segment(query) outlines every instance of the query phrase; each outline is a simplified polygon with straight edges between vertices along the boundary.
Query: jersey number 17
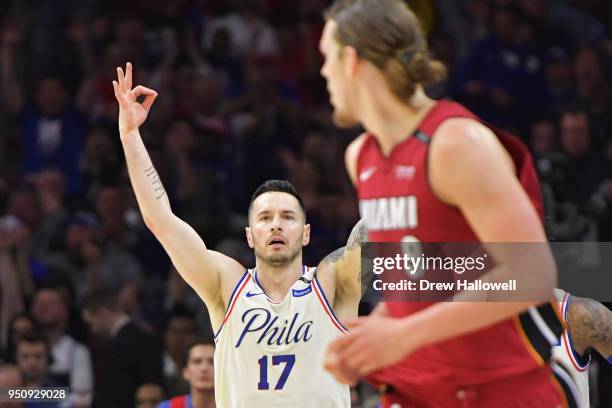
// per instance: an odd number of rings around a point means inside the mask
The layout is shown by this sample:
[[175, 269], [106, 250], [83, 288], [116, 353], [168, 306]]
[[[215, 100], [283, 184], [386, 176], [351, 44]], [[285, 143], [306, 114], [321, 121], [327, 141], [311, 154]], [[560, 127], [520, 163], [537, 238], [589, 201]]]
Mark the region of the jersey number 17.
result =
[[[285, 365], [281, 374], [273, 390], [282, 390], [295, 363], [295, 355], [273, 355], [271, 359], [274, 366], [284, 363]], [[260, 371], [260, 379], [258, 385], [258, 390], [270, 390], [270, 385], [268, 382], [268, 356], [265, 355], [258, 360]]]

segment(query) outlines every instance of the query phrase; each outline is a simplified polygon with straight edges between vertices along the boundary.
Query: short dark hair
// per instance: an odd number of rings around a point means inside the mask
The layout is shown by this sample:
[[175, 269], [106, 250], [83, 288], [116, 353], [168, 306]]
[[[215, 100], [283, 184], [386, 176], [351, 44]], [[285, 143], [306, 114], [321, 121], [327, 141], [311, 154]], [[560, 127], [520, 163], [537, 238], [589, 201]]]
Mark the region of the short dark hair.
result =
[[258, 187], [254, 192], [251, 198], [248, 210], [249, 219], [251, 213], [252, 207], [255, 200], [261, 195], [268, 192], [282, 192], [290, 194], [296, 198], [305, 217], [306, 217], [306, 212], [304, 206], [303, 200], [294, 187], [289, 181], [285, 180], [267, 180]]
[[195, 313], [190, 310], [186, 307], [182, 305], [175, 305], [171, 310], [169, 314], [168, 315], [168, 320], [170, 320], [174, 318], [182, 318], [195, 319]]
[[187, 366], [189, 360], [189, 356], [192, 349], [197, 346], [204, 345], [208, 345], [214, 348], [216, 347], [215, 340], [208, 336], [198, 336], [190, 341], [184, 349], [182, 354], [180, 363], [181, 365], [181, 370]]
[[43, 344], [45, 349], [47, 360], [49, 365], [52, 363], [51, 358], [51, 353], [50, 346], [47, 339], [40, 331], [36, 330], [31, 330], [26, 333], [21, 337], [17, 341], [15, 345], [15, 357], [17, 357], [17, 352], [21, 343], [38, 344]]
[[577, 102], [573, 102], [575, 103], [570, 103], [562, 107], [560, 112], [560, 116], [561, 120], [565, 115], [570, 115], [574, 116], [579, 115], [585, 115], [590, 124], [592, 113], [589, 107], [583, 103]]
[[62, 287], [61, 285], [53, 283], [44, 283], [44, 284], [36, 288], [33, 294], [31, 299], [33, 304], [34, 299], [42, 292], [45, 291], [56, 293], [58, 295], [63, 306], [68, 310], [70, 309], [70, 299], [66, 296], [68, 296], [68, 288]]
[[87, 295], [83, 303], [83, 309], [91, 312], [95, 312], [101, 308], [105, 308], [112, 311], [119, 311], [119, 308], [117, 302], [118, 301], [116, 291], [109, 289], [105, 288], [103, 289], [98, 289], [93, 291]]
[[196, 324], [195, 321], [195, 314], [186, 308], [182, 306], [175, 306], [170, 313], [167, 318], [165, 324], [165, 329], [167, 330], [171, 322], [175, 319], [185, 319], [189, 320], [193, 324], [195, 329]]

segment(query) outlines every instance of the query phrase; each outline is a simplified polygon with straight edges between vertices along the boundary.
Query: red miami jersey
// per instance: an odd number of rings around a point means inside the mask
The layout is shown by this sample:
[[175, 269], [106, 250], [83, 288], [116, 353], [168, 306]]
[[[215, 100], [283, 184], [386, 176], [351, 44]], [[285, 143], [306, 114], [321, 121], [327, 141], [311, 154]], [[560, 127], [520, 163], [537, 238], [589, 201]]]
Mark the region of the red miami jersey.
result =
[[[371, 242], [419, 241], [424, 242], [478, 242], [476, 235], [458, 208], [445, 204], [432, 191], [427, 178], [427, 162], [429, 143], [441, 123], [450, 118], [467, 118], [480, 121], [476, 116], [457, 103], [439, 100], [422, 121], [413, 135], [396, 146], [387, 157], [383, 156], [375, 137], [369, 133], [365, 138], [357, 159], [357, 186], [360, 212], [367, 225]], [[391, 385], [396, 391], [417, 388], [435, 390], [436, 384], [463, 385], [482, 384], [545, 368], [551, 354], [550, 349], [563, 330], [556, 307], [552, 302], [484, 329], [422, 348], [394, 366], [387, 367], [373, 374], [370, 379], [373, 383]], [[494, 132], [514, 161], [518, 178], [541, 216], [542, 206], [539, 185], [532, 159], [525, 145], [516, 138], [503, 131], [486, 125]], [[418, 302], [387, 302], [386, 306], [391, 316], [401, 318], [428, 307], [432, 303]]]

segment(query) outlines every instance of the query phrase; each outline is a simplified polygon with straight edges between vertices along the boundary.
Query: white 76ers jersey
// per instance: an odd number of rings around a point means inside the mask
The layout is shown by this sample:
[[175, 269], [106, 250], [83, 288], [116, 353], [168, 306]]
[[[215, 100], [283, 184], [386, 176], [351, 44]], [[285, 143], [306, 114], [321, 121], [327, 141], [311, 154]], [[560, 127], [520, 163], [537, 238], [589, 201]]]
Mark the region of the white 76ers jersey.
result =
[[[589, 391], [588, 372], [590, 360], [590, 356], [586, 361], [578, 355], [573, 348], [570, 333], [565, 329], [557, 345], [552, 348], [552, 358], [564, 367], [571, 374], [578, 389], [579, 408], [589, 407]], [[563, 318], [567, 326], [567, 316], [569, 303], [572, 295], [560, 289], [555, 289], [555, 297], [559, 303], [560, 310]]]
[[337, 382], [323, 367], [326, 348], [331, 341], [347, 332], [336, 318], [316, 277], [316, 268], [303, 268], [303, 275], [291, 288], [284, 300], [280, 303], [275, 302], [267, 296], [259, 284], [256, 270], [248, 269], [238, 283], [230, 299], [224, 320], [215, 337], [214, 373], [216, 402], [218, 408], [310, 407], [315, 408], [350, 407], [349, 387]]

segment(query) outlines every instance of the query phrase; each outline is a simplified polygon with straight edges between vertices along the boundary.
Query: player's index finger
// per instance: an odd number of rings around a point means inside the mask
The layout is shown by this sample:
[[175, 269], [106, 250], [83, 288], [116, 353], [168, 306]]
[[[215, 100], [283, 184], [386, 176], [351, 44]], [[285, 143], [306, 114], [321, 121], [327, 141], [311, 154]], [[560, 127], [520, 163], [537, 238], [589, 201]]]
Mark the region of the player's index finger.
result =
[[145, 87], [141, 85], [136, 86], [132, 92], [133, 92], [135, 96], [146, 95], [157, 95], [157, 92], [149, 88]]

